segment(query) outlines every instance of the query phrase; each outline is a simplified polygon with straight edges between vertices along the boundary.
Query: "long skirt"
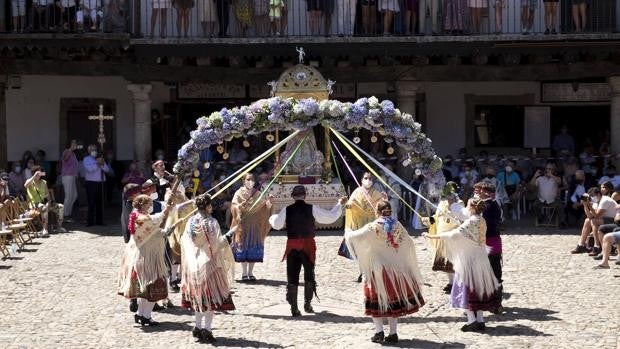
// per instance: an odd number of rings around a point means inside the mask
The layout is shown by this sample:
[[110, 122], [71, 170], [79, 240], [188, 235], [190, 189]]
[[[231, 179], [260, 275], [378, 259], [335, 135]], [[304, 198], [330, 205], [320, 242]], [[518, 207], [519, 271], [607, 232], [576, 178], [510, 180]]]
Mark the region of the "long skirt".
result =
[[200, 311], [204, 312], [205, 310], [220, 311], [231, 311], [236, 309], [231, 296], [227, 298], [220, 304], [210, 303], [210, 305], [204, 297], [202, 300], [202, 309], [199, 308], [195, 302], [195, 295], [191, 294], [193, 301], [186, 298], [184, 290], [182, 293], [182, 307], [188, 309], [195, 311]]
[[452, 264], [449, 260], [444, 257], [442, 257], [435, 255], [435, 256], [432, 268], [433, 271], [442, 271], [448, 273], [454, 273], [453, 265]]
[[[377, 293], [375, 292], [376, 287], [373, 283], [372, 279], [364, 282], [363, 289], [365, 300], [365, 314], [374, 317], [399, 317], [417, 312], [425, 303], [418, 286], [416, 285], [411, 286], [407, 285], [394, 284], [388, 276], [385, 270], [383, 272], [383, 280], [388, 298], [388, 305], [387, 309], [380, 309]], [[397, 290], [403, 289], [403, 285], [407, 295], [399, 295]], [[405, 296], [407, 300], [401, 298]]]
[[155, 302], [167, 298], [168, 294], [168, 289], [165, 278], [161, 277], [151, 283], [147, 285], [144, 291], [140, 291], [140, 286], [138, 280], [136, 271], [132, 269], [130, 285], [129, 289], [127, 294], [119, 293], [119, 294], [131, 299], [134, 298], [143, 298], [151, 302]]
[[[465, 309], [473, 311], [483, 310], [484, 311], [494, 311], [501, 306], [501, 291], [497, 289], [490, 295], [484, 294], [482, 298], [479, 298], [475, 289], [471, 289], [463, 283], [457, 282], [455, 281], [452, 288], [449, 301], [450, 305], [455, 308]], [[455, 277], [455, 280], [459, 280], [458, 273]]]

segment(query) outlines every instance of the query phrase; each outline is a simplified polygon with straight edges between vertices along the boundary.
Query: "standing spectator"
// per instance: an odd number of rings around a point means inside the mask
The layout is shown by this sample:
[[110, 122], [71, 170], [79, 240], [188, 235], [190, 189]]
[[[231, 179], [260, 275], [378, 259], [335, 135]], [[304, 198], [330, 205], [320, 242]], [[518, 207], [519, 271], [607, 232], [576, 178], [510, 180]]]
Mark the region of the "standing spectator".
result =
[[447, 179], [447, 181], [451, 181], [458, 177], [459, 175], [459, 170], [458, 166], [454, 163], [453, 158], [451, 155], [446, 155], [443, 162], [444, 168], [444, 173], [449, 172], [451, 179]]
[[605, 170], [605, 175], [600, 178], [598, 182], [599, 185], [601, 185], [605, 182], [608, 181], [612, 183], [614, 188], [616, 188], [620, 187], [620, 175], [616, 174], [616, 167], [613, 165], [609, 165]]
[[70, 31], [77, 30], [76, 26], [77, 18], [77, 9], [76, 0], [59, 0], [57, 4], [60, 8], [61, 13], [59, 16], [59, 20], [62, 21], [62, 26], [65, 31], [68, 30]]
[[155, 27], [157, 23], [157, 19], [158, 13], [160, 16], [160, 28], [159, 32], [161, 37], [165, 39], [167, 31], [167, 9], [171, 7], [171, 3], [170, 0], [151, 0], [151, 4], [152, 6], [150, 36], [153, 37], [155, 32]]
[[122, 185], [124, 186], [131, 183], [141, 185], [146, 181], [146, 179], [142, 172], [138, 167], [136, 162], [134, 161], [129, 164], [127, 171], [124, 175], [121, 181]]
[[557, 34], [556, 30], [558, 6], [559, 0], [543, 0], [544, 7], [545, 13], [545, 21], [546, 29], [544, 33], [545, 35], [552, 34]]
[[473, 34], [480, 34], [481, 30], [482, 10], [488, 6], [486, 0], [468, 0], [469, 7], [471, 16], [471, 26], [472, 24], [471, 30]]
[[328, 36], [331, 34], [332, 18], [334, 11], [335, 4], [335, 0], [321, 0], [323, 4], [323, 11], [325, 31], [325, 35]]
[[97, 31], [98, 27], [97, 12], [100, 6], [99, 0], [81, 0], [81, 9], [77, 13], [77, 23], [80, 31], [84, 31], [84, 23], [86, 18], [88, 18], [91, 25], [90, 27], [90, 31]]
[[43, 228], [42, 236], [48, 236], [49, 211], [55, 213], [58, 221], [58, 227], [57, 231], [62, 232], [67, 232], [62, 226], [64, 214], [63, 205], [55, 203], [52, 196], [50, 198], [47, 182], [44, 180], [46, 173], [38, 166], [33, 167], [34, 173], [30, 179], [26, 180], [25, 187], [27, 188], [28, 200], [32, 208], [40, 211]]
[[32, 159], [34, 162], [34, 157], [31, 151], [29, 150], [28, 150], [23, 153], [21, 163], [22, 169], [25, 169], [27, 166], [29, 160]]
[[322, 0], [306, 0], [306, 9], [308, 13], [308, 19], [310, 31], [311, 35], [315, 36], [320, 34], [320, 22], [322, 11]]
[[256, 35], [260, 37], [268, 36], [269, 28], [269, 0], [254, 0], [254, 18], [256, 31]]
[[109, 167], [109, 171], [106, 174], [105, 188], [106, 190], [106, 201], [109, 207], [112, 202], [113, 196], [114, 198], [113, 191], [117, 188], [119, 181], [117, 173], [121, 172], [119, 168], [119, 163], [115, 161], [113, 151], [109, 150], [106, 152], [105, 159]]
[[365, 35], [376, 34], [376, 18], [377, 4], [377, 0], [361, 0], [362, 20], [362, 28], [361, 32]]
[[418, 11], [419, 17], [419, 23], [420, 27], [418, 32], [423, 35], [426, 33], [426, 14], [428, 9], [431, 17], [432, 27], [431, 26], [432, 35], [438, 35], [439, 31], [439, 16], [440, 0], [419, 0], [418, 3], [419, 7]]
[[83, 159], [83, 165], [85, 173], [85, 183], [88, 201], [88, 215], [87, 226], [99, 225], [103, 225], [103, 185], [106, 179], [106, 174], [110, 169], [106, 163], [102, 155], [98, 154], [97, 147], [94, 145], [88, 145], [88, 152], [90, 154]]
[[25, 178], [26, 180], [32, 177], [33, 173], [34, 173], [32, 169], [35, 166], [35, 162], [34, 158], [31, 158], [27, 160], [26, 167], [24, 170]]
[[535, 12], [538, 5], [538, 0], [521, 0], [521, 15], [522, 35], [528, 35], [532, 31], [534, 22]]
[[201, 25], [203, 37], [213, 37], [216, 33], [217, 12], [216, 3], [214, 0], [197, 0], [198, 19]]
[[234, 13], [237, 20], [238, 34], [243, 37], [247, 37], [247, 32], [252, 23], [252, 6], [249, 0], [233, 0]]
[[582, 168], [585, 172], [587, 177], [587, 182], [592, 183], [596, 177], [598, 170], [596, 164], [596, 160], [594, 152], [594, 148], [591, 143], [587, 142], [582, 153], [579, 156], [580, 161], [582, 166]]
[[478, 182], [478, 173], [473, 169], [474, 165], [471, 161], [467, 161], [463, 164], [461, 173], [459, 175], [460, 179], [461, 191], [460, 196], [464, 202], [467, 202], [473, 194], [473, 188], [474, 184]]
[[568, 133], [568, 127], [565, 125], [563, 125], [560, 130], [560, 133], [555, 135], [553, 139], [552, 146], [552, 150], [555, 152], [554, 156], [560, 156], [575, 155], [575, 142], [573, 136]]
[[[356, 0], [337, 0], [338, 14], [338, 35], [341, 36], [346, 35], [353, 36], [354, 32], [354, 28], [356, 15]], [[362, 5], [363, 3], [364, 0], [362, 0]]]
[[12, 169], [9, 175], [9, 191], [11, 196], [16, 197], [25, 197], [25, 189], [24, 185], [26, 179], [20, 164], [17, 160], [12, 163]]
[[383, 35], [389, 35], [393, 32], [392, 29], [394, 14], [400, 12], [400, 9], [398, 0], [381, 0], [379, 7], [380, 11], [383, 12]]
[[498, 35], [502, 33], [502, 29], [503, 11], [506, 7], [506, 0], [494, 0], [495, 18], [495, 34]]
[[77, 144], [76, 140], [71, 140], [67, 147], [62, 154], [61, 165], [61, 176], [64, 193], [64, 215], [65, 213], [64, 221], [71, 223], [71, 219], [73, 207], [77, 199], [77, 177], [79, 173], [78, 162], [75, 152], [77, 148]]
[[416, 28], [417, 24], [418, 12], [418, 6], [419, 8], [418, 0], [405, 0], [406, 11], [405, 12], [405, 35], [415, 35]]
[[29, 28], [32, 32], [36, 30], [41, 31], [47, 30], [49, 25], [49, 5], [53, 2], [50, 0], [33, 0], [31, 5], [29, 19]]
[[271, 24], [271, 34], [274, 35], [279, 36], [282, 32], [283, 10], [286, 0], [269, 0], [269, 16]]
[[26, 0], [11, 0], [12, 29], [13, 33], [23, 33], [25, 28], [26, 22], [25, 16], [26, 14]]
[[[228, 29], [229, 22], [230, 2], [232, 0], [215, 0], [216, 4], [217, 15], [219, 28], [218, 35], [220, 37], [226, 37]], [[284, 1], [282, 0], [275, 0], [278, 1]]]
[[188, 37], [189, 23], [189, 14], [191, 10], [194, 6], [194, 0], [173, 0], [172, 3], [173, 7], [177, 10], [177, 24], [176, 22], [177, 29], [177, 33], [178, 37], [181, 37], [181, 33], [183, 30], [183, 35], [186, 39]]
[[36, 152], [35, 159], [35, 163], [41, 167], [43, 171], [47, 173], [51, 173], [51, 165], [46, 159], [46, 152], [40, 149]]
[[544, 172], [538, 169], [530, 182], [532, 186], [536, 187], [538, 199], [534, 201], [533, 208], [539, 220], [543, 220], [542, 208], [545, 206], [550, 206], [554, 208], [555, 214], [559, 215], [559, 221], [563, 223], [563, 209], [561, 201], [558, 196], [559, 194], [559, 188], [562, 183], [562, 179], [558, 177], [556, 168], [553, 163], [547, 163]]
[[586, 14], [588, 4], [588, 0], [572, 0], [572, 15], [573, 21], [575, 28], [575, 32], [578, 33], [584, 32], [585, 30], [587, 19], [587, 12]]

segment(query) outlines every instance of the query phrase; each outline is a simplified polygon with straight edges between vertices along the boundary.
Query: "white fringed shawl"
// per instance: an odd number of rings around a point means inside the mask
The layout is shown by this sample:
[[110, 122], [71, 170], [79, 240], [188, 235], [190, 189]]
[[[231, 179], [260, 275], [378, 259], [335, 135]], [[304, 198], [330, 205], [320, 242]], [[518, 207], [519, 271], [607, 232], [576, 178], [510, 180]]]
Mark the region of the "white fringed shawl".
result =
[[[397, 249], [391, 245], [384, 230], [383, 220], [379, 218], [358, 230], [344, 232], [347, 246], [353, 257], [359, 261], [360, 269], [367, 279], [369, 287], [374, 289], [378, 296], [379, 310], [384, 311], [388, 310], [389, 301], [386, 286], [383, 279], [384, 270], [393, 286], [399, 286], [396, 290], [398, 299], [404, 303], [413, 306], [422, 306], [415, 290], [421, 290], [423, 280], [418, 266], [414, 243], [413, 239], [409, 236], [405, 228], [397, 221], [394, 227], [394, 241], [399, 245]], [[408, 289], [413, 290], [417, 305], [411, 304], [408, 299]]]
[[135, 223], [135, 234], [131, 235], [130, 240], [126, 246], [125, 253], [121, 261], [121, 265], [118, 284], [120, 292], [127, 296], [131, 285], [131, 272], [135, 269], [141, 293], [145, 291], [147, 286], [153, 283], [160, 278], [164, 278], [168, 275], [168, 271], [165, 261], [165, 240], [160, 225], [163, 219], [163, 213], [159, 213], [151, 215], [147, 215], [138, 213]]
[[457, 228], [437, 235], [444, 241], [448, 254], [448, 258], [453, 264], [455, 272], [455, 282], [463, 283], [471, 290], [475, 290], [479, 298], [482, 299], [484, 294], [488, 295], [492, 295], [498, 287], [498, 282], [495, 277], [488, 258], [488, 250], [485, 242], [486, 236], [486, 223], [484, 219], [478, 215], [473, 215]]
[[225, 236], [221, 234], [219, 225], [216, 219], [199, 212], [190, 218], [186, 226], [185, 231], [181, 239], [181, 270], [183, 291], [186, 299], [191, 301], [194, 307], [201, 312], [210, 309], [203, 309], [203, 305], [222, 304], [230, 295], [230, 288], [234, 278], [234, 259], [231, 249]]

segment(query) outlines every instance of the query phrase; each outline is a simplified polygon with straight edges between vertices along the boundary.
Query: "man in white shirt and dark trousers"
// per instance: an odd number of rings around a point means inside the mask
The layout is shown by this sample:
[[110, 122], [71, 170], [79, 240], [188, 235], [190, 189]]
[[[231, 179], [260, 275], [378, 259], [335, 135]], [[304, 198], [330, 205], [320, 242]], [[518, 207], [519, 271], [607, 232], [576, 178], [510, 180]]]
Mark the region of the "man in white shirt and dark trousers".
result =
[[103, 156], [97, 152], [97, 147], [94, 145], [88, 145], [88, 152], [90, 154], [83, 159], [83, 164], [85, 176], [85, 183], [88, 205], [88, 215], [87, 226], [99, 225], [103, 225], [103, 185], [106, 179], [105, 173], [109, 172], [109, 167], [105, 162]]
[[286, 226], [287, 234], [287, 241], [286, 248], [283, 258], [287, 260], [287, 289], [286, 298], [291, 307], [291, 313], [294, 318], [301, 315], [297, 305], [297, 297], [300, 271], [303, 264], [304, 270], [304, 309], [306, 313], [314, 313], [311, 302], [316, 290], [315, 272], [314, 274], [316, 252], [315, 233], [315, 223], [328, 224], [335, 222], [342, 214], [342, 206], [346, 201], [346, 197], [340, 198], [337, 204], [329, 211], [305, 202], [306, 192], [305, 187], [297, 184], [292, 191], [292, 197], [296, 202], [284, 208], [276, 215], [272, 215], [269, 219], [271, 226], [278, 231]]
[[547, 219], [551, 219], [551, 217], [543, 217], [542, 208], [545, 207], [553, 207], [556, 215], [557, 213], [559, 222], [564, 222], [564, 208], [558, 194], [559, 194], [559, 188], [562, 183], [562, 179], [557, 174], [556, 168], [553, 163], [549, 163], [545, 166], [544, 175], [542, 170], [538, 169], [529, 183], [537, 188], [538, 195], [538, 199], [534, 201], [533, 208], [537, 216], [539, 221], [543, 221]]

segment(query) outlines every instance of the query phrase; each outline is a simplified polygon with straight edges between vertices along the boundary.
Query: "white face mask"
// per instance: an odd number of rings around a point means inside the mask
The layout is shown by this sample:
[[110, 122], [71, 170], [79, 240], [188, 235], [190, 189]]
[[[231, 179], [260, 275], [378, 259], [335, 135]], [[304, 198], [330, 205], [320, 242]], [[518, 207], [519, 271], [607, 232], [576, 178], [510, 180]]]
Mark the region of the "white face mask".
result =
[[93, 151], [89, 153], [91, 154], [90, 155], [95, 158], [96, 156], [97, 158], [97, 151]]
[[155, 201], [156, 200], [158, 199], [158, 196], [157, 192], [153, 192], [155, 193], [150, 194], [150, 198]]
[[362, 186], [367, 189], [371, 188], [373, 184], [373, 181], [369, 179], [363, 179], [362, 182]]
[[508, 172], [512, 172], [512, 170], [513, 170], [511, 166], [506, 166], [505, 171]]
[[250, 189], [254, 188], [254, 186], [255, 182], [253, 181], [245, 181], [245, 185], [246, 189]]
[[164, 160], [165, 156], [163, 155], [158, 155], [157, 158], [159, 160]]
[[598, 198], [600, 197], [592, 197], [591, 201], [594, 203], [598, 203], [600, 199]]

